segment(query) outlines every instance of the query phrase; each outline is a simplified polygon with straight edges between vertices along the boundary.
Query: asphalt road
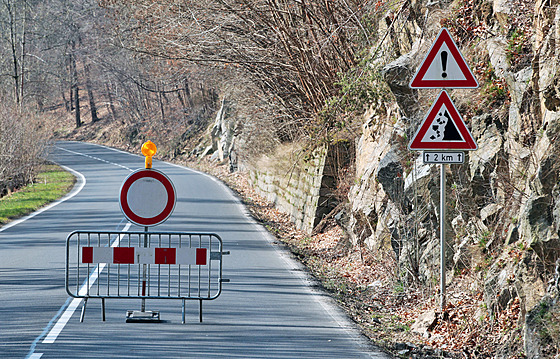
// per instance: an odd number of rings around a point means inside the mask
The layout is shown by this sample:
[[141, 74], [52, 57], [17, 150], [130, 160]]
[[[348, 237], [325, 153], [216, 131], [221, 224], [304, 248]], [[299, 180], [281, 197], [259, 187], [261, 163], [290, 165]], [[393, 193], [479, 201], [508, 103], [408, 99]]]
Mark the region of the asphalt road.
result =
[[53, 150], [52, 159], [73, 171], [78, 178], [75, 188], [63, 201], [25, 219], [0, 228], [0, 358], [283, 358], [384, 358], [388, 357], [370, 344], [340, 310], [331, 299], [315, 287], [301, 266], [279, 247], [265, 230], [251, 219], [237, 198], [223, 185], [211, 177], [183, 167], [154, 160], [154, 168], [164, 172], [173, 182], [177, 191], [177, 204], [170, 218], [156, 228], [160, 231], [215, 232], [224, 240], [224, 250], [232, 252], [223, 261], [223, 275], [232, 281], [224, 284], [223, 293], [216, 300], [204, 302], [204, 321], [198, 322], [198, 303], [187, 302], [187, 324], [181, 324], [181, 300], [147, 300], [147, 310], [160, 310], [162, 323], [125, 323], [126, 310], [140, 310], [140, 300], [124, 299], [106, 300], [106, 322], [101, 321], [101, 300], [89, 300], [84, 322], [80, 324], [79, 317], [82, 301], [70, 299], [65, 291], [65, 237], [74, 230], [99, 231], [144, 230], [128, 223], [119, 208], [118, 197], [121, 184], [132, 171], [144, 167], [144, 157], [130, 154], [101, 146], [75, 142], [58, 142]]

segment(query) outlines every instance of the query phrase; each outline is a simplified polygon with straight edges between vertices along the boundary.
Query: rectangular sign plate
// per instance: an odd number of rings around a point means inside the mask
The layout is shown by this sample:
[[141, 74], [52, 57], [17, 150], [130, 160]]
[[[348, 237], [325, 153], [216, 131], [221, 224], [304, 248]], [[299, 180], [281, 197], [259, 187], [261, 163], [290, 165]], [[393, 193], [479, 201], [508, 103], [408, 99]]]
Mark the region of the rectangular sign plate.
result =
[[426, 164], [460, 164], [464, 163], [464, 157], [465, 157], [463, 152], [451, 152], [443, 151], [439, 152], [425, 151], [423, 153], [423, 162]]

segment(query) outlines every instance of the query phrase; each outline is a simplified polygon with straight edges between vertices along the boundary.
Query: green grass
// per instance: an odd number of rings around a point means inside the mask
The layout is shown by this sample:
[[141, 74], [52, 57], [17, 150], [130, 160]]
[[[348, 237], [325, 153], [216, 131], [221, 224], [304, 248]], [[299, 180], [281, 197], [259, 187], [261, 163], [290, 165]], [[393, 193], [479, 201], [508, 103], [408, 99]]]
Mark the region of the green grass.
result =
[[44, 165], [37, 177], [34, 183], [27, 186], [7, 196], [0, 198], [0, 225], [6, 224], [11, 220], [18, 218], [33, 212], [47, 204], [62, 197], [73, 187], [75, 180], [74, 176], [55, 165]]

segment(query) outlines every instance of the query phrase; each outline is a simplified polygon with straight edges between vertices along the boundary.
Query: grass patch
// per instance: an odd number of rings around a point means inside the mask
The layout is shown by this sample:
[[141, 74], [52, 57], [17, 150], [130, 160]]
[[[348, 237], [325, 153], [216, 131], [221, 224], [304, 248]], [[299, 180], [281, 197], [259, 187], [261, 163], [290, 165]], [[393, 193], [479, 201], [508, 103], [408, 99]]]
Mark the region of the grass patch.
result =
[[33, 212], [47, 204], [65, 195], [73, 186], [75, 182], [74, 176], [56, 165], [48, 164], [50, 165], [43, 165], [34, 183], [27, 186], [11, 194], [0, 199], [0, 225], [6, 224], [11, 220], [15, 219]]

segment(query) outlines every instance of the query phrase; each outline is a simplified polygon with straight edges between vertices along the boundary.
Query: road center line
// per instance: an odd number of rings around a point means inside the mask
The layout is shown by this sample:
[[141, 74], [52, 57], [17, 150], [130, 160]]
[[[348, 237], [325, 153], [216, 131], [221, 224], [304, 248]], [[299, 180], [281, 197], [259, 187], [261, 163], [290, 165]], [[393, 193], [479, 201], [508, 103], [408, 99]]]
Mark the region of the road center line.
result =
[[[69, 303], [70, 297], [51, 320], [43, 332], [34, 342], [29, 353], [25, 359], [40, 359], [44, 353], [35, 353], [34, 351], [38, 342], [45, 334], [59, 314], [64, 310], [56, 322], [56, 323], [49, 331], [42, 343], [49, 344], [54, 343], [58, 336], [62, 331], [82, 301], [82, 298], [75, 298]], [[101, 264], [98, 271], [97, 267], [93, 269], [89, 278], [90, 286], [87, 286], [88, 279], [85, 280], [78, 294], [81, 295], [85, 295], [88, 289], [92, 287], [97, 279], [99, 274], [102, 272], [106, 264]], [[111, 246], [115, 247], [119, 245], [121, 240], [124, 235], [119, 235]], [[129, 221], [125, 226], [122, 231], [125, 232], [131, 227], [131, 223]]]
[[[61, 332], [78, 307], [82, 300], [81, 298], [75, 298], [70, 301], [70, 297], [52, 319], [41, 334], [32, 344], [26, 359], [40, 359], [44, 353], [35, 353], [35, 347], [42, 337], [49, 331], [42, 343], [53, 343]], [[84, 175], [77, 171], [66, 166], [60, 165], [61, 167], [75, 175], [78, 179], [78, 184], [68, 195], [57, 201], [27, 216], [12, 222], [0, 228], [0, 232], [17, 225], [40, 214], [69, 199], [77, 195], [84, 187], [86, 183], [86, 179]], [[133, 170], [127, 167], [78, 152], [73, 151], [57, 146], [58, 149], [75, 154], [88, 157], [97, 160], [123, 168], [132, 172]], [[98, 276], [97, 268], [92, 271], [89, 280], [91, 285], [87, 288], [87, 279], [78, 294], [85, 293], [94, 283]], [[119, 236], [111, 246], [118, 246], [122, 236]], [[131, 227], [131, 223], [127, 223], [122, 231], [126, 231]], [[58, 317], [56, 324], [51, 328], [52, 323]], [[103, 268], [99, 267], [99, 273], [103, 270], [105, 265], [103, 263]], [[64, 313], [60, 314], [64, 309]]]
[[74, 154], [82, 156], [99, 161], [125, 169], [131, 171], [129, 172], [133, 172], [134, 171], [130, 168], [126, 166], [122, 165], [112, 162], [93, 156], [92, 156], [82, 153], [74, 151], [64, 148], [56, 146], [57, 149], [65, 151]]

